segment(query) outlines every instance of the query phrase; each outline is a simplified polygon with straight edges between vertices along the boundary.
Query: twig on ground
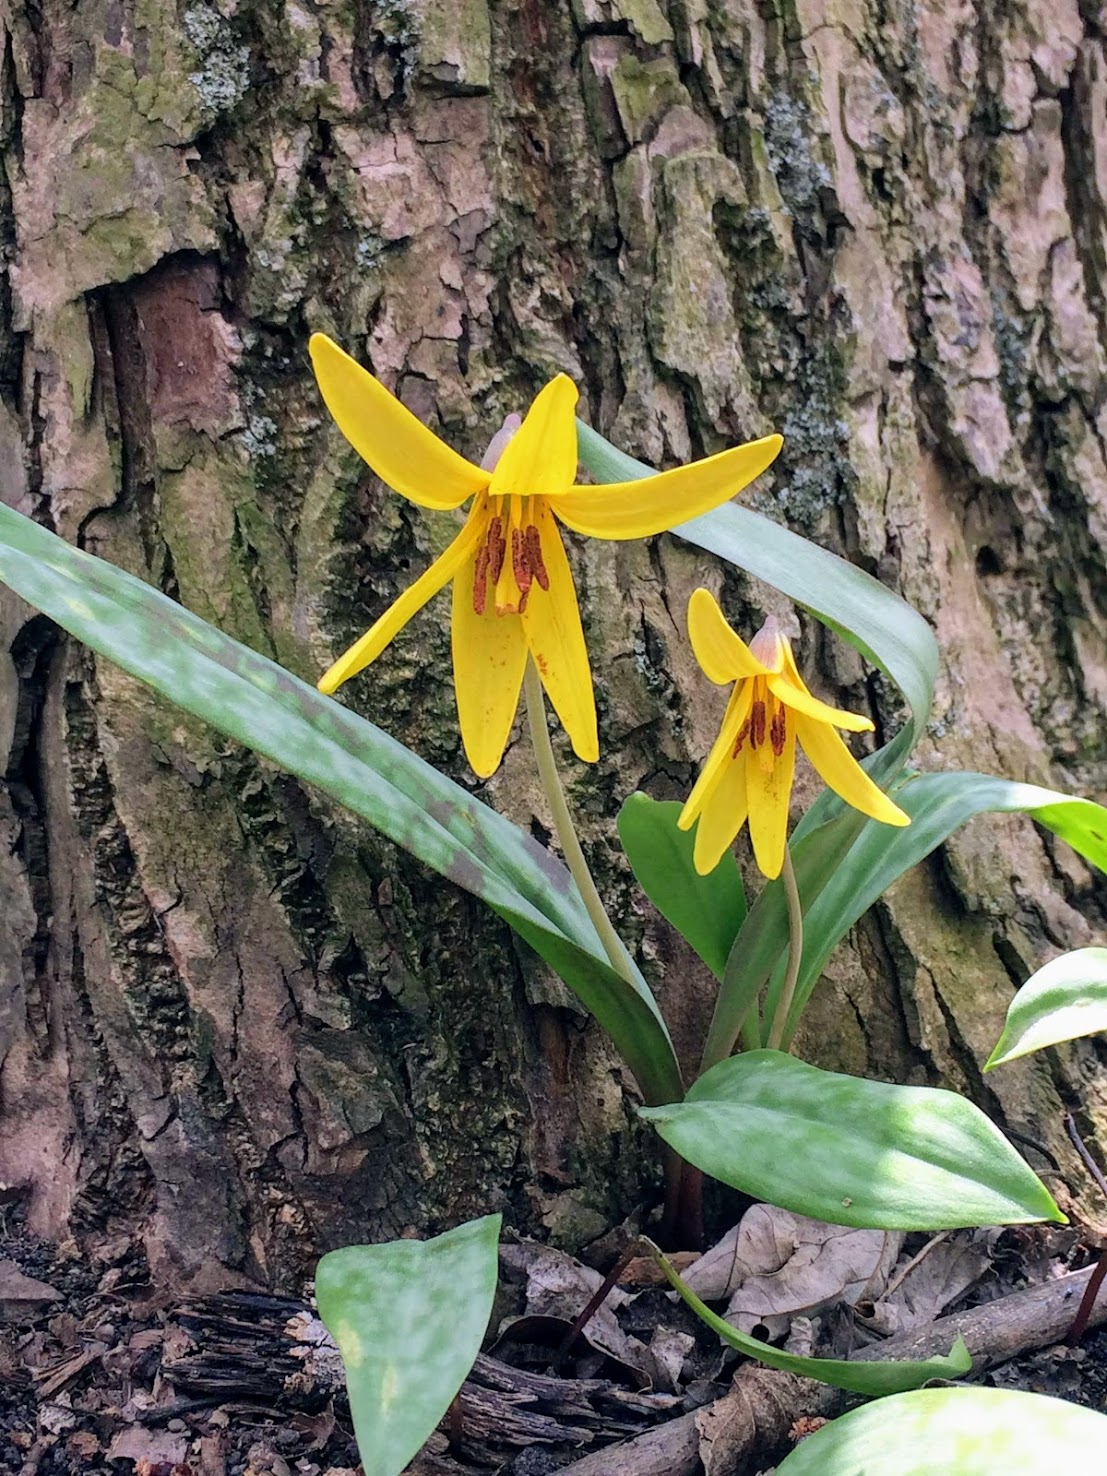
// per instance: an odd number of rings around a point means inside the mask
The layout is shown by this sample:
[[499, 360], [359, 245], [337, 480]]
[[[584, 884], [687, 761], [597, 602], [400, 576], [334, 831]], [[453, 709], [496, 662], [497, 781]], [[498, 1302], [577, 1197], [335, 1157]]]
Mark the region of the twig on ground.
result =
[[[927, 1327], [900, 1334], [857, 1352], [857, 1360], [922, 1359], [948, 1351], [959, 1334], [964, 1339], [978, 1373], [1020, 1354], [1061, 1341], [1095, 1271], [1090, 1268], [937, 1320]], [[700, 1425], [705, 1411], [695, 1411], [623, 1444], [603, 1450], [563, 1468], [558, 1476], [692, 1476], [700, 1470]], [[787, 1375], [766, 1375], [779, 1389], [779, 1419], [788, 1425], [805, 1416], [834, 1414], [844, 1398], [838, 1391]], [[773, 1428], [752, 1430], [745, 1455], [753, 1455], [755, 1445], [766, 1451], [783, 1437]], [[1089, 1313], [1088, 1326], [1107, 1324], [1107, 1295], [1099, 1294]], [[753, 1366], [746, 1363], [739, 1371], [738, 1379]], [[744, 1452], [734, 1448], [733, 1456], [740, 1459]]]

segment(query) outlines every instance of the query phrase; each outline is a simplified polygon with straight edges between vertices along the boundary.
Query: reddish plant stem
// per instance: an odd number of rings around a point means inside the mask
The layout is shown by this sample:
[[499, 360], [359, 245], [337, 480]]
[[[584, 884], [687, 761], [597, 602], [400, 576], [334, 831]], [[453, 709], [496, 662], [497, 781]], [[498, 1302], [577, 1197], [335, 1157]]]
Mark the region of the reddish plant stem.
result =
[[608, 1295], [620, 1276], [639, 1249], [639, 1240], [634, 1237], [609, 1272], [600, 1286], [589, 1300], [568, 1331], [556, 1351], [551, 1366], [551, 1374], [557, 1374], [577, 1339]]

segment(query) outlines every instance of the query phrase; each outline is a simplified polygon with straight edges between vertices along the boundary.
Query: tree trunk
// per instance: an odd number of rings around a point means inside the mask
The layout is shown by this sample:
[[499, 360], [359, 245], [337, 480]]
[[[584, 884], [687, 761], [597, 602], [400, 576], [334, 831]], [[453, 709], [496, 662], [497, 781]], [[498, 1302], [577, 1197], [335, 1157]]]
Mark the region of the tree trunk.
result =
[[[1107, 410], [1107, 8], [1078, 0], [885, 0], [326, 0], [8, 2], [2, 70], [6, 167], [0, 209], [9, 273], [0, 326], [2, 496], [80, 545], [143, 576], [237, 637], [311, 679], [445, 546], [451, 518], [420, 513], [369, 475], [323, 413], [305, 355], [308, 331], [328, 330], [467, 456], [559, 369], [581, 385], [583, 414], [632, 454], [665, 465], [779, 428], [787, 448], [750, 501], [894, 586], [934, 624], [943, 668], [922, 766], [978, 768], [1099, 795], [1107, 778]], [[0, 591], [0, 1018], [0, 1182], [23, 1193], [30, 1229], [90, 1246], [139, 1232], [163, 1284], [295, 1283], [320, 1247], [429, 1229], [496, 1207], [518, 1226], [579, 1243], [628, 1210], [650, 1172], [650, 1140], [634, 1129], [628, 1077], [576, 1005], [494, 917], [320, 797], [151, 696]], [[895, 887], [833, 960], [802, 1043], [819, 1064], [962, 1089], [1014, 1129], [1052, 1146], [1075, 1189], [1084, 1181], [1058, 1125], [1063, 1097], [1082, 1092], [1089, 1128], [1107, 1128], [1104, 1077], [1091, 1044], [980, 1075], [1013, 988], [1051, 950], [1088, 942], [1101, 915], [1088, 868], [1024, 820], [981, 819]], [[610, 816], [629, 791], [683, 796], [713, 736], [722, 698], [697, 672], [683, 629], [688, 593], [705, 582], [747, 630], [786, 601], [668, 535], [646, 544], [571, 544], [599, 696], [602, 760], [588, 769], [566, 755], [572, 795], [597, 870], [690, 1059], [710, 1005], [709, 980], [632, 889]], [[464, 784], [442, 600], [419, 617], [344, 698]], [[803, 618], [799, 659], [825, 695], [873, 715], [881, 740], [903, 720], [899, 696], [846, 646]], [[542, 837], [548, 823], [521, 737], [482, 794]]]

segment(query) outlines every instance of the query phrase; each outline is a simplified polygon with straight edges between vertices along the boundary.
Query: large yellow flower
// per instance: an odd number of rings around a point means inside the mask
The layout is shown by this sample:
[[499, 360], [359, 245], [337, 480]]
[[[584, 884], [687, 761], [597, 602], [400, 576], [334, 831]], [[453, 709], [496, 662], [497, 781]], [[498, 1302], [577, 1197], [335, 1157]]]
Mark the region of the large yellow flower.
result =
[[460, 729], [468, 760], [478, 776], [487, 777], [497, 769], [515, 716], [528, 650], [551, 702], [581, 759], [596, 761], [598, 741], [592, 682], [573, 581], [557, 521], [580, 533], [614, 540], [652, 535], [706, 511], [738, 493], [774, 460], [783, 442], [776, 434], [643, 480], [597, 486], [573, 485], [577, 468], [576, 387], [560, 374], [542, 389], [491, 473], [472, 464], [444, 444], [367, 372], [323, 334], [311, 337], [310, 353], [322, 395], [341, 432], [382, 480], [421, 507], [448, 511], [473, 498], [464, 527], [447, 549], [325, 674], [318, 687], [328, 695], [371, 662], [433, 595], [453, 580], [452, 649]]
[[747, 646], [728, 625], [714, 597], [702, 587], [692, 593], [688, 610], [689, 633], [695, 654], [706, 675], [717, 684], [735, 683], [718, 737], [678, 820], [679, 828], [687, 830], [698, 821], [694, 847], [694, 863], [701, 876], [713, 870], [748, 818], [755, 859], [766, 878], [778, 877], [783, 865], [797, 739], [823, 781], [850, 805], [876, 820], [903, 827], [910, 819], [869, 778], [834, 730], [869, 731], [874, 725], [865, 717], [834, 709], [811, 695], [799, 675], [789, 643], [771, 618]]

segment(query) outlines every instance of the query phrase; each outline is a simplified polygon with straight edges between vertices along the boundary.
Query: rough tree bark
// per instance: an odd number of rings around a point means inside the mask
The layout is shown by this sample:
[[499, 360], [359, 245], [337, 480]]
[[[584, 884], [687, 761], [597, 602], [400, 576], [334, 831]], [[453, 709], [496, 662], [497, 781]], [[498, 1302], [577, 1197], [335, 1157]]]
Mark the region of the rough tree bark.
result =
[[[81, 545], [150, 579], [223, 628], [311, 678], [446, 542], [450, 518], [421, 515], [368, 475], [322, 414], [305, 356], [308, 330], [329, 330], [468, 455], [556, 369], [582, 385], [586, 415], [628, 450], [661, 465], [779, 427], [787, 449], [752, 503], [877, 574], [925, 613], [942, 641], [942, 677], [922, 766], [974, 767], [1101, 795], [1106, 781], [1107, 9], [1085, 0], [330, 0], [8, 0], [4, 8], [0, 460], [3, 498]], [[140, 1231], [163, 1283], [295, 1282], [319, 1246], [434, 1227], [495, 1206], [523, 1227], [579, 1242], [627, 1209], [639, 1185], [625, 1075], [566, 995], [491, 916], [301, 786], [162, 704], [0, 590], [0, 1182], [24, 1192], [32, 1229], [49, 1236]], [[1083, 1182], [1058, 1126], [1061, 1097], [1080, 1091], [1090, 1128], [1107, 1128], [1107, 1084], [1093, 1044], [980, 1077], [1013, 986], [1051, 949], [1088, 942], [1100, 917], [1089, 870], [1027, 822], [980, 820], [902, 882], [838, 953], [815, 1004], [807, 1045], [820, 1063], [964, 1089], [1009, 1125], [1053, 1145], [1073, 1186]], [[587, 841], [687, 1053], [706, 1018], [708, 981], [631, 889], [607, 816], [630, 789], [681, 795], [712, 738], [721, 699], [697, 674], [682, 631], [687, 593], [703, 581], [746, 623], [785, 602], [666, 535], [646, 545], [573, 544], [599, 695], [603, 757], [591, 770], [568, 761]], [[347, 699], [466, 784], [453, 710], [443, 604], [417, 620]], [[882, 738], [903, 718], [896, 694], [844, 646], [804, 620], [802, 662], [825, 694], [873, 714]], [[485, 790], [489, 802], [546, 835], [524, 742]]]

